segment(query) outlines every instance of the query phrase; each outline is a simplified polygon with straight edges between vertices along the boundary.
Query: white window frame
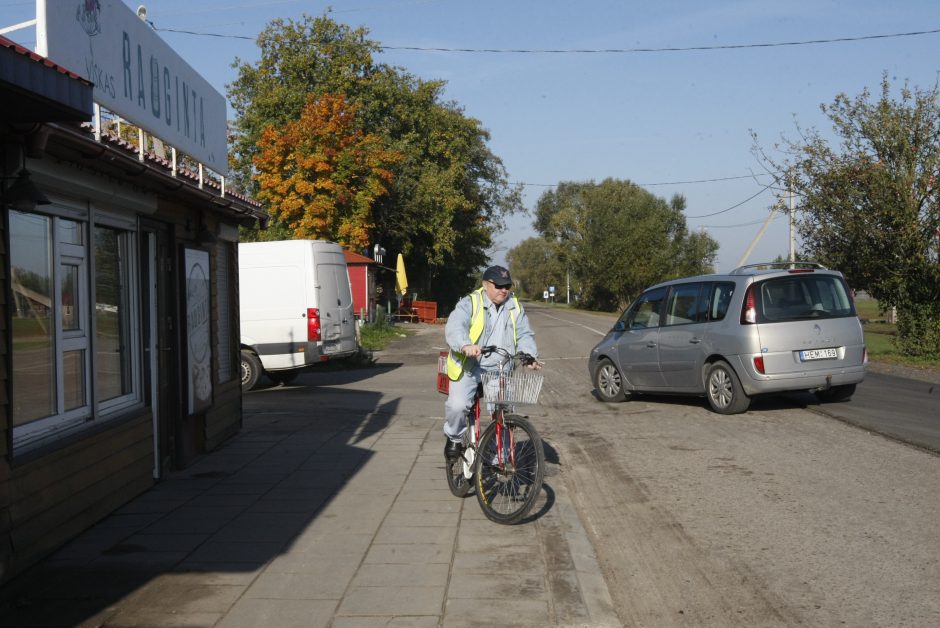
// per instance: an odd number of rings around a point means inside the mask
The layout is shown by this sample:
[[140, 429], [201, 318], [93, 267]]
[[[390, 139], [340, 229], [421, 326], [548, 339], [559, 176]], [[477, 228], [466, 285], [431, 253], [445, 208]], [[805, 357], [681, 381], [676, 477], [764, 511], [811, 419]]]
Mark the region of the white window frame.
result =
[[[127, 410], [144, 406], [144, 384], [142, 376], [142, 339], [138, 252], [139, 248], [136, 215], [105, 210], [95, 207], [94, 203], [83, 206], [67, 199], [54, 198], [53, 204], [42, 207], [43, 211], [29, 212], [50, 218], [51, 224], [52, 276], [53, 338], [55, 345], [56, 413], [12, 428], [13, 455], [20, 455], [86, 429], [93, 428], [119, 417]], [[125, 249], [122, 267], [126, 288], [129, 321], [127, 338], [131, 381], [130, 392], [99, 404], [95, 396], [95, 315], [95, 264], [94, 241], [96, 227], [108, 227], [120, 230]], [[65, 394], [63, 358], [67, 350], [84, 350], [84, 406], [63, 412]], [[61, 295], [62, 263], [79, 266], [79, 285], [75, 288], [80, 305], [77, 312], [78, 330], [63, 331]], [[57, 231], [58, 220], [63, 218], [80, 222], [83, 229], [83, 245], [76, 245], [60, 242]], [[14, 374], [14, 388], [11, 394], [16, 395]]]

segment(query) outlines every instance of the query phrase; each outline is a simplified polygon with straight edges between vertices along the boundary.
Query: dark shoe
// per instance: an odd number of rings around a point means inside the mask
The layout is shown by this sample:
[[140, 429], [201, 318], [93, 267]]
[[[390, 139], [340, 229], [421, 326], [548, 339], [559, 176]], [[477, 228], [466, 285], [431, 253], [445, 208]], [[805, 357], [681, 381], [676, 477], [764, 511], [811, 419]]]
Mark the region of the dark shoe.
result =
[[461, 456], [464, 450], [464, 446], [461, 442], [448, 439], [447, 440], [444, 451], [445, 458], [449, 461], [455, 460]]

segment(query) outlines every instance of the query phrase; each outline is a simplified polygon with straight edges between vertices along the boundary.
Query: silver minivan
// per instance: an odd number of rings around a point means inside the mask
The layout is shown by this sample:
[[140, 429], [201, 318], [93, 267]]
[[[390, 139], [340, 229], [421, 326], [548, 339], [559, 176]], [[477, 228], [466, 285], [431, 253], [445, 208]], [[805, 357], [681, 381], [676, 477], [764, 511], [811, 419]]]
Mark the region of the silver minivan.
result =
[[703, 275], [664, 282], [648, 288], [627, 308], [601, 342], [590, 353], [588, 367], [597, 395], [603, 401], [623, 401], [635, 392], [704, 395], [715, 412], [729, 414], [746, 411], [754, 395], [792, 391], [811, 391], [822, 401], [847, 401], [865, 376], [868, 360], [863, 334], [851, 293], [842, 274], [815, 263], [760, 263], [740, 267], [725, 275]]

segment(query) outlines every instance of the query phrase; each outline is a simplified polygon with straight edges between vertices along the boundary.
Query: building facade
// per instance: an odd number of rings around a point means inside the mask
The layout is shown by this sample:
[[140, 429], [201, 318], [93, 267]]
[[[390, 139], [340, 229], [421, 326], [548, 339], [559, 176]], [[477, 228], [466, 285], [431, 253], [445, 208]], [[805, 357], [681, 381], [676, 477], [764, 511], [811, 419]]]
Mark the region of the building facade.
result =
[[171, 163], [89, 123], [92, 116], [91, 84], [56, 64], [0, 36], [0, 166], [3, 213], [0, 230], [0, 583], [16, 575], [160, 480], [170, 470], [186, 467], [197, 456], [216, 447], [241, 428], [237, 261], [238, 227], [266, 220], [257, 203], [224, 190], [224, 185]]

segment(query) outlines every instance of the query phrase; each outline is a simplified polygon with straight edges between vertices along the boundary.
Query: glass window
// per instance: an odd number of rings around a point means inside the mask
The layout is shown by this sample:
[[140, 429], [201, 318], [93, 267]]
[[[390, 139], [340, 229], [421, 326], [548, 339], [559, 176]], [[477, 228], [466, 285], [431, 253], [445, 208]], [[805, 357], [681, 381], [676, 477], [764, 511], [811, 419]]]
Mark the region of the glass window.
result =
[[665, 322], [667, 326], [693, 323], [700, 320], [700, 295], [702, 284], [698, 283], [674, 285], [670, 291], [666, 309], [667, 314]]
[[86, 404], [85, 357], [85, 352], [81, 350], [63, 352], [63, 358], [64, 410], [71, 410], [80, 408]]
[[709, 305], [709, 314], [708, 319], [711, 321], [718, 321], [723, 320], [726, 315], [734, 293], [735, 284], [731, 282], [717, 283], [713, 286]]
[[777, 322], [810, 319], [855, 316], [855, 311], [846, 286], [840, 277], [833, 275], [820, 275], [807, 273], [763, 281], [759, 285], [759, 313], [758, 322]]
[[[55, 215], [59, 208], [53, 205], [44, 207], [51, 215], [9, 211], [10, 282], [12, 295], [11, 402], [14, 453], [57, 438], [65, 429], [71, 431], [115, 415], [117, 410], [142, 401], [139, 374], [140, 347], [135, 330], [140, 330], [134, 298], [133, 233], [100, 225], [90, 232], [88, 223]], [[88, 270], [94, 255], [94, 277]]]
[[62, 326], [64, 331], [72, 331], [80, 329], [79, 320], [77, 314], [81, 305], [78, 301], [79, 266], [75, 264], [62, 264], [60, 277], [61, 283], [61, 294]]
[[11, 211], [9, 217], [12, 297], [12, 371], [13, 397], [12, 401], [13, 427], [19, 426], [55, 414], [57, 407], [56, 384], [55, 331], [54, 321], [51, 234], [52, 219], [48, 217]]
[[658, 288], [642, 294], [628, 311], [626, 318], [626, 327], [629, 329], [641, 329], [645, 328], [658, 327], [660, 322], [660, 313], [663, 300], [666, 292], [666, 288]]
[[98, 401], [107, 401], [126, 394], [131, 390], [132, 372], [131, 353], [128, 349], [128, 338], [130, 322], [130, 305], [127, 290], [127, 266], [126, 237], [123, 232], [113, 228], [97, 226], [95, 230], [95, 344], [96, 351], [95, 372], [96, 397]]

